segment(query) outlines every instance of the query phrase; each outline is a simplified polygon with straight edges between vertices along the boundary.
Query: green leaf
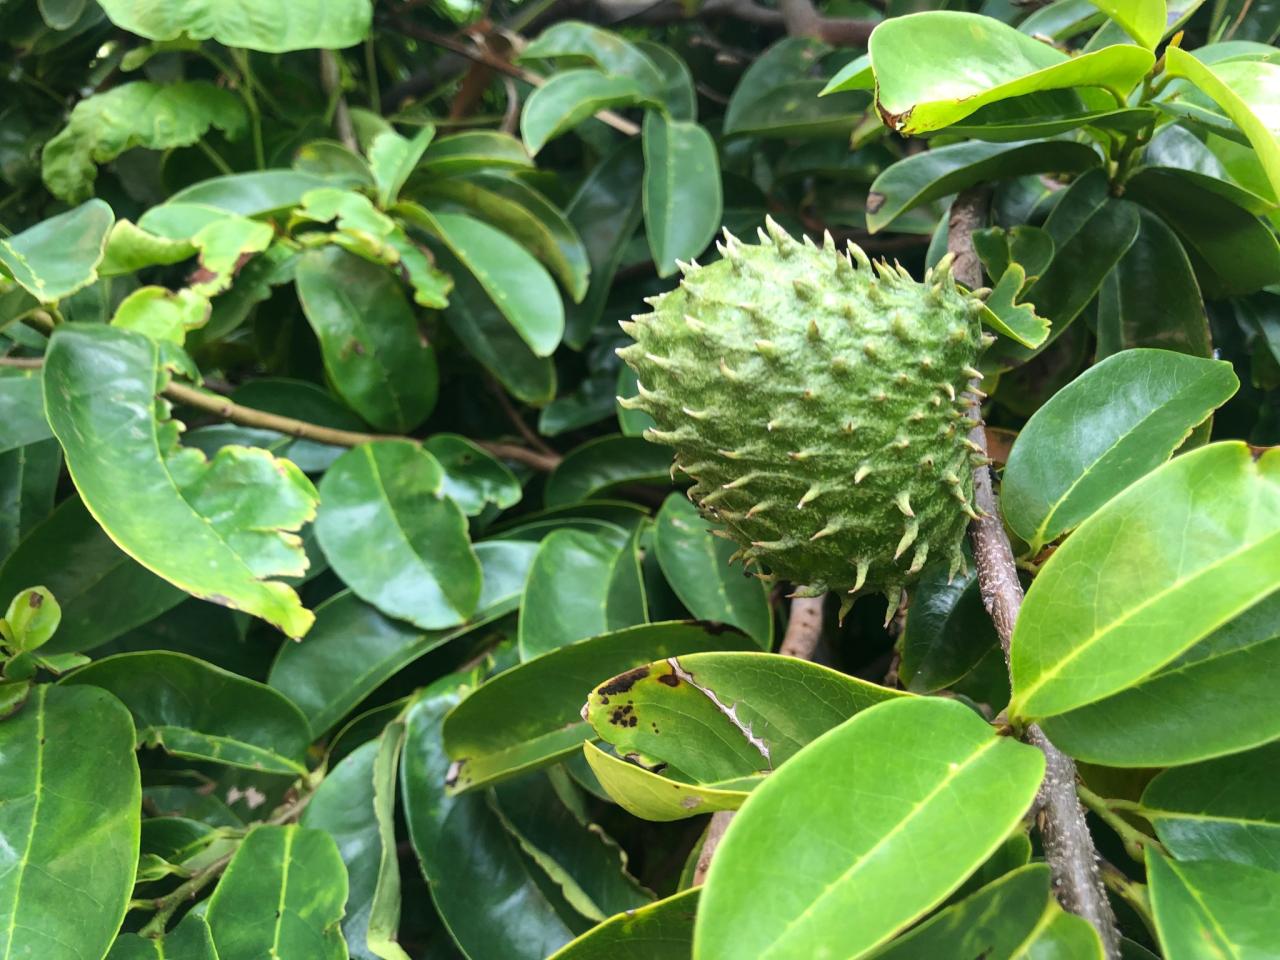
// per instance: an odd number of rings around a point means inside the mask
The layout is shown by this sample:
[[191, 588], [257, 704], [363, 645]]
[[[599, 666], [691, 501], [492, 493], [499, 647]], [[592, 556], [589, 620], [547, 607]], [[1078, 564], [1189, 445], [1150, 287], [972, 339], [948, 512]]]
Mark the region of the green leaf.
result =
[[[909, 697], [873, 706], [815, 741], [770, 776], [739, 811], [716, 852], [703, 892], [695, 935], [695, 955], [701, 960], [745, 957], [860, 956], [886, 940], [947, 896], [998, 847], [1031, 806], [1045, 769], [1042, 753], [999, 735], [973, 711], [956, 701]], [[805, 814], [801, 822], [795, 816], [797, 797], [802, 797]]]
[[409, 960], [409, 956], [398, 943], [401, 912], [401, 892], [396, 830], [396, 801], [399, 766], [406, 735], [406, 726], [400, 719], [387, 725], [378, 741], [378, 751], [373, 770], [373, 790], [374, 810], [381, 843], [377, 877], [371, 907], [367, 939], [369, 950], [384, 960]]
[[550, 358], [536, 355], [493, 300], [477, 278], [446, 247], [436, 247], [439, 265], [454, 278], [455, 286], [443, 315], [451, 331], [469, 352], [517, 399], [532, 405], [542, 405], [554, 399], [556, 388], [556, 367]]
[[687, 960], [691, 956], [695, 915], [700, 889], [690, 889], [656, 902], [615, 916], [593, 928], [552, 955], [548, 960]]
[[1187, 171], [1148, 167], [1140, 170], [1125, 183], [1125, 195], [1154, 211], [1177, 232], [1191, 255], [1206, 296], [1215, 299], [1250, 294], [1271, 283], [1280, 272], [1280, 243], [1273, 232], [1254, 214], [1213, 188], [1215, 181]]
[[53, 594], [42, 585], [22, 590], [14, 595], [0, 624], [0, 636], [9, 650], [16, 654], [31, 652], [44, 646], [57, 630], [62, 616], [61, 609]]
[[1262, 960], [1275, 954], [1275, 915], [1280, 906], [1280, 873], [1244, 864], [1221, 861], [1177, 862], [1168, 859], [1148, 847], [1146, 857], [1152, 914], [1166, 960], [1198, 960], [1204, 956], [1230, 960]]
[[301, 203], [302, 197], [312, 190], [331, 187], [330, 182], [324, 178], [299, 171], [279, 169], [229, 175], [206, 180], [185, 188], [172, 195], [164, 206], [148, 212], [148, 216], [173, 204], [185, 204], [210, 206], [246, 217], [258, 217], [287, 211]]
[[213, 127], [223, 131], [229, 140], [236, 140], [247, 129], [248, 115], [240, 98], [233, 92], [203, 80], [160, 85], [147, 81], [134, 81], [83, 99], [74, 107], [66, 127], [46, 143], [42, 154], [43, 178], [51, 193], [71, 204], [91, 198], [98, 166], [110, 162], [132, 148], [164, 150], [196, 144]]
[[668, 481], [671, 457], [668, 449], [639, 438], [606, 435], [587, 442], [568, 453], [547, 479], [544, 491], [544, 500], [547, 506], [562, 506], [593, 498], [612, 487], [627, 483]]
[[585, 743], [582, 748], [588, 764], [607, 794], [628, 813], [646, 820], [662, 822], [684, 819], [720, 811], [738, 809], [748, 796], [750, 782], [737, 778], [729, 783], [716, 785], [692, 784], [669, 778], [644, 766], [642, 758], [624, 759], [602, 749], [593, 743]]
[[464, 178], [439, 179], [423, 189], [432, 196], [444, 199], [465, 208], [477, 217], [502, 230], [528, 248], [557, 278], [576, 303], [580, 302], [587, 292], [590, 273], [589, 255], [575, 229], [563, 213], [542, 194], [518, 178], [496, 174], [476, 173]]
[[1009, 264], [983, 305], [982, 321], [998, 333], [1010, 338], [1023, 347], [1034, 349], [1043, 344], [1049, 335], [1050, 325], [1048, 321], [1037, 315], [1032, 305], [1020, 302], [1022, 292], [1027, 282], [1025, 267], [1015, 262]]
[[425, 451], [433, 456], [444, 470], [443, 493], [457, 504], [467, 516], [478, 516], [491, 505], [502, 511], [520, 502], [522, 494], [520, 483], [507, 467], [482, 447], [459, 435], [440, 433], [429, 438], [422, 444]]
[[520, 126], [525, 145], [531, 154], [537, 154], [548, 141], [568, 132], [600, 111], [618, 107], [659, 106], [659, 102], [636, 80], [627, 76], [605, 74], [598, 70], [583, 68], [557, 72], [527, 98], [522, 109]]
[[365, 159], [342, 144], [332, 140], [316, 140], [302, 146], [294, 156], [292, 164], [293, 169], [325, 179], [331, 186], [349, 189], [369, 189], [375, 187], [374, 176]]
[[[1148, 767], [1192, 763], [1266, 743], [1280, 736], [1280, 720], [1274, 709], [1272, 691], [1280, 679], [1280, 620], [1280, 594], [1272, 594], [1205, 638], [1143, 681], [1103, 700], [1043, 721], [1045, 730], [1057, 745], [1072, 755], [1091, 762], [1124, 767]], [[1161, 704], [1160, 711], [1149, 708], [1155, 701]]]
[[835, 92], [859, 90], [874, 90], [875, 84], [874, 74], [869, 54], [863, 54], [848, 63], [836, 73], [822, 90], [819, 96], [825, 96]]
[[1098, 352], [1099, 357], [1138, 347], [1155, 347], [1201, 357], [1209, 357], [1213, 353], [1207, 316], [1191, 262], [1176, 235], [1156, 216], [1145, 209], [1142, 213], [1138, 236], [1112, 272], [1108, 274], [1099, 293], [1097, 310]]
[[98, 277], [97, 268], [102, 261], [115, 216], [104, 201], [93, 199], [74, 209], [50, 218], [21, 233], [0, 240], [0, 277], [9, 276], [43, 304], [55, 303], [92, 284]]
[[879, 175], [871, 185], [867, 201], [867, 229], [873, 233], [882, 230], [903, 214], [921, 205], [952, 194], [981, 182], [1049, 171], [1081, 172], [1100, 165], [1102, 159], [1094, 148], [1086, 144], [1067, 141], [1038, 141], [1012, 144], [962, 143], [939, 147], [918, 153], [894, 164]]
[[[1280, 567], [1280, 455], [1267, 453], [1255, 462], [1244, 443], [1218, 443], [1186, 454], [1139, 480], [1092, 515], [1046, 563], [1029, 591], [1012, 639], [1011, 672], [1015, 690], [1009, 713], [1021, 719], [1048, 717], [1097, 701], [1146, 677], [1273, 591]], [[1121, 535], [1128, 544], [1142, 544], [1142, 563], [1113, 548]]]
[[580, 715], [584, 695], [600, 677], [611, 676], [667, 656], [714, 650], [748, 649], [754, 644], [733, 628], [699, 623], [668, 622], [644, 625], [609, 633], [563, 647], [500, 674], [480, 687], [450, 714], [444, 725], [445, 748], [456, 762], [450, 771], [449, 786], [452, 793], [464, 792], [551, 764], [577, 750], [585, 740], [594, 738], [589, 725]]
[[677, 261], [689, 261], [704, 251], [720, 226], [723, 206], [720, 170], [714, 141], [704, 128], [693, 122], [673, 120], [656, 110], [646, 114], [643, 126], [643, 149], [645, 160], [643, 203], [648, 239], [659, 276], [665, 277], [676, 273]]
[[202, 917], [189, 912], [176, 928], [161, 938], [155, 939], [132, 933], [121, 934], [116, 940], [105, 960], [219, 960], [208, 925]]
[[949, 907], [870, 955], [875, 960], [931, 960], [946, 956], [981, 956], [985, 960], [1032, 960], [1039, 957], [1078, 960], [1104, 960], [1101, 944], [1092, 927], [1080, 917], [1068, 915], [1059, 907], [1050, 890], [1050, 872], [1046, 864], [1033, 864], [1014, 870], [959, 903]]
[[1166, 460], [1198, 424], [1236, 393], [1239, 383], [1230, 364], [1162, 350], [1127, 349], [1093, 366], [1061, 390], [1033, 415], [1016, 440], [1004, 473], [1001, 491], [1002, 512], [1011, 529], [1028, 544], [1033, 556], [1047, 543], [1079, 525], [1111, 498]]
[[475, 616], [465, 624], [447, 631], [423, 631], [386, 617], [345, 590], [317, 607], [316, 624], [304, 644], [283, 644], [270, 672], [269, 683], [296, 703], [306, 716], [315, 736], [329, 732], [339, 721], [392, 676], [428, 652], [484, 626], [516, 609], [536, 547], [526, 542], [500, 541], [476, 544], [475, 551], [483, 572], [483, 587]]
[[582, 240], [590, 260], [590, 284], [586, 298], [568, 311], [565, 342], [576, 350], [585, 346], [601, 319], [615, 276], [642, 216], [642, 186], [644, 175], [642, 145], [630, 140], [622, 143], [594, 167], [580, 186], [566, 209], [566, 216]]
[[112, 696], [98, 689], [36, 685], [23, 709], [0, 724], [0, 816], [0, 849], [4, 850], [5, 869], [0, 874], [0, 955], [16, 958], [101, 957], [107, 952], [122, 921], [132, 891], [139, 850], [140, 777], [134, 750], [134, 730], [127, 711]]
[[[518, 639], [521, 660], [526, 661], [576, 641], [641, 623], [645, 620], [644, 597], [635, 552], [628, 538], [563, 528], [542, 539], [529, 572], [522, 599]], [[627, 589], [614, 585], [620, 579]]]
[[38, 371], [6, 370], [0, 373], [0, 454], [48, 439], [52, 436], [44, 412], [41, 379]]
[[908, 136], [941, 129], [970, 115], [986, 104], [1038, 91], [1092, 86], [1113, 88], [1126, 93], [1151, 69], [1155, 59], [1149, 51], [1125, 44], [1071, 57], [990, 17], [950, 11], [937, 11], [884, 21], [875, 30], [868, 45], [877, 83], [877, 106], [886, 125]]
[[655, 531], [655, 549], [663, 574], [681, 601], [696, 618], [733, 624], [754, 638], [766, 650], [772, 647], [774, 624], [766, 587], [744, 571], [733, 569], [728, 562], [735, 549], [731, 543], [710, 533], [711, 528], [685, 496], [674, 492], [666, 498], [657, 517]]
[[281, 0], [266, 9], [250, 0], [176, 0], [159, 4], [141, 0], [99, 0], [113, 24], [151, 40], [166, 41], [187, 37], [196, 40], [212, 39], [226, 46], [277, 53], [300, 49], [349, 47], [364, 40], [370, 28], [372, 9], [371, 0]]
[[401, 204], [395, 209], [406, 221], [436, 237], [471, 274], [536, 357], [550, 356], [559, 344], [564, 331], [563, 305], [553, 280], [537, 260], [509, 236], [481, 221], [462, 214], [432, 213], [417, 204]]
[[690, 69], [682, 56], [666, 45], [648, 40], [641, 40], [634, 43], [635, 48], [648, 57], [663, 77], [662, 87], [656, 92], [665, 107], [665, 113], [673, 119], [681, 121], [691, 121], [697, 119], [697, 97], [694, 80]]
[[1094, 6], [1101, 10], [1142, 46], [1153, 49], [1157, 46], [1165, 34], [1167, 13], [1165, 0], [1091, 0]]
[[386, 131], [376, 136], [369, 148], [369, 164], [377, 189], [378, 205], [386, 209], [396, 202], [402, 189], [434, 139], [436, 129], [433, 124], [427, 123], [419, 129], [411, 141], [393, 131]]
[[481, 568], [470, 543], [466, 517], [461, 508], [444, 494], [445, 473], [438, 461], [418, 444], [407, 440], [389, 440], [363, 444], [342, 455], [320, 481], [321, 506], [316, 521], [316, 535], [332, 567], [356, 594], [385, 613], [430, 631], [462, 625], [476, 610], [481, 592]]
[[302, 307], [319, 340], [327, 374], [342, 398], [372, 426], [390, 432], [405, 432], [419, 425], [435, 407], [438, 378], [434, 348], [420, 337], [417, 321], [398, 281], [384, 268], [332, 246], [305, 252], [297, 266], [297, 288]]
[[1247, 138], [1263, 168], [1274, 200], [1280, 197], [1280, 127], [1276, 121], [1277, 98], [1280, 87], [1280, 65], [1256, 61], [1230, 61], [1207, 66], [1185, 51], [1174, 47], [1165, 53], [1165, 72], [1168, 76], [1186, 78], [1216, 102]]
[[532, 169], [535, 164], [521, 141], [508, 134], [495, 131], [470, 131], [436, 139], [427, 149], [419, 165], [415, 181], [419, 178], [425, 181], [444, 176], [451, 176], [487, 169]]
[[156, 650], [112, 656], [95, 662], [69, 676], [62, 684], [90, 684], [113, 693], [132, 712], [140, 746], [159, 747], [173, 755], [277, 774], [306, 775], [306, 753], [312, 737], [304, 716], [291, 702], [271, 688], [181, 653]]
[[624, 756], [636, 754], [668, 763], [698, 784], [708, 784], [757, 775], [777, 768], [812, 741], [860, 711], [903, 694], [806, 661], [757, 651], [750, 653], [695, 653], [646, 664], [599, 683], [587, 699], [584, 715], [599, 736]]
[[[61, 450], [56, 440], [51, 438], [0, 454], [0, 555], [8, 556], [15, 549], [20, 538], [30, 534], [33, 527], [47, 517], [52, 510], [62, 464]], [[26, 584], [25, 576], [19, 576], [13, 589], [22, 589]]]
[[1280, 774], [1280, 741], [1249, 751], [1188, 766], [1166, 770], [1151, 781], [1142, 794], [1142, 816], [1152, 823], [1162, 844], [1178, 860], [1227, 860], [1280, 871], [1280, 811], [1273, 785]]
[[402, 797], [410, 838], [435, 905], [465, 956], [502, 958], [506, 960], [540, 960], [573, 938], [573, 934], [537, 882], [536, 868], [524, 857], [481, 794], [450, 796], [444, 788], [446, 776], [451, 765], [441, 742], [441, 725], [447, 713], [464, 697], [473, 681], [460, 674], [439, 679], [419, 695], [407, 717], [408, 732], [403, 755]]
[[525, 853], [545, 870], [573, 908], [588, 919], [599, 922], [607, 917], [650, 904], [654, 898], [627, 871], [627, 855], [599, 826], [589, 820], [581, 794], [563, 770], [553, 770], [505, 782], [493, 790], [490, 797], [491, 807]]
[[223, 448], [211, 462], [195, 449], [176, 449], [178, 423], [156, 418], [156, 395], [170, 375], [162, 365], [157, 344], [138, 334], [94, 325], [63, 324], [52, 338], [44, 369], [45, 401], [50, 423], [66, 454], [67, 466], [86, 507], [121, 549], [147, 568], [190, 594], [259, 616], [296, 638], [306, 633], [313, 619], [290, 587], [268, 577], [302, 575], [307, 565], [299, 537], [288, 533], [315, 517], [316, 492], [309, 481], [290, 461], [277, 460], [264, 451], [238, 447]]
[[[950, 687], [971, 671], [998, 643], [992, 622], [983, 605], [976, 573], [951, 576], [948, 562], [926, 565], [916, 588], [900, 643], [901, 656], [899, 672], [906, 689], [918, 693], [932, 693]], [[1002, 488], [1002, 496], [1008, 489], [1006, 479]]]
[[340, 927], [348, 886], [346, 870], [334, 840], [325, 831], [292, 826], [257, 826], [242, 842], [208, 902], [207, 918], [220, 960], [260, 960], [274, 953], [283, 960], [346, 960], [348, 953]]
[[645, 92], [656, 94], [664, 85], [663, 77], [654, 63], [636, 46], [615, 33], [584, 22], [568, 20], [550, 26], [522, 51], [520, 59], [525, 61], [570, 58], [574, 61], [589, 60], [601, 71], [611, 75], [632, 78]]

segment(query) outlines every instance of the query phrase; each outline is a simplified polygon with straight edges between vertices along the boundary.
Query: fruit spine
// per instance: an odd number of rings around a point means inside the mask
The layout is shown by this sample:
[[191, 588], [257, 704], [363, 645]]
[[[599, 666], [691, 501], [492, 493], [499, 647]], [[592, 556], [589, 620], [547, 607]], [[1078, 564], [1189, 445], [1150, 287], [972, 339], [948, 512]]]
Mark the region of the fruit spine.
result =
[[840, 253], [828, 234], [822, 248], [795, 240], [770, 218], [756, 245], [743, 244], [726, 231], [716, 263], [683, 265], [679, 288], [647, 300], [654, 310], [621, 324], [636, 342], [617, 352], [637, 372], [639, 395], [619, 402], [650, 414], [658, 425], [645, 438], [675, 447], [674, 467], [695, 480], [688, 495], [741, 548], [734, 558], [798, 585], [799, 596], [838, 590], [848, 595], [879, 589], [888, 597], [892, 615], [903, 587], [915, 579], [928, 559], [946, 559], [952, 574], [963, 568], [962, 539], [972, 506], [972, 467], [981, 461], [979, 448], [968, 437], [971, 382], [978, 381], [977, 358], [990, 339], [980, 328], [981, 301], [957, 287], [946, 260], [917, 282], [901, 267], [872, 261], [853, 243]]

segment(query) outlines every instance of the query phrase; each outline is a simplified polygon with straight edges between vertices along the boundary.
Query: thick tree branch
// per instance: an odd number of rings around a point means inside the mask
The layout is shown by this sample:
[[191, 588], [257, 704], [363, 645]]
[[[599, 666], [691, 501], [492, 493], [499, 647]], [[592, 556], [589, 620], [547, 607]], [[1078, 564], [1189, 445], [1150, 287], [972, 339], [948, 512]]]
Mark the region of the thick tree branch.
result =
[[[1065, 909], [1085, 918], [1099, 932], [1108, 960], [1119, 958], [1119, 937], [1115, 918], [1100, 875], [1096, 850], [1076, 793], [1077, 772], [1073, 760], [1057, 749], [1036, 725], [1029, 726], [1022, 739], [1040, 749], [1046, 758], [1046, 772], [1038, 798], [1038, 820], [1047, 862], [1051, 869], [1056, 895]], [[1003, 527], [989, 467], [984, 465], [975, 469], [975, 505], [981, 517], [970, 524], [970, 534], [983, 601], [995, 625], [1007, 661], [1011, 638], [1023, 597], [1010, 542]], [[985, 225], [989, 193], [978, 188], [962, 192], [951, 207], [948, 248], [954, 256], [953, 270], [958, 281], [973, 289], [982, 287], [982, 270], [972, 242], [972, 231]], [[986, 454], [987, 440], [981, 415], [980, 400], [976, 399], [971, 409], [974, 425], [969, 438]]]
[[[164, 397], [238, 425], [275, 431], [286, 435], [334, 446], [353, 447], [363, 443], [391, 439], [417, 440], [409, 437], [368, 433], [331, 428], [239, 405], [226, 398], [180, 383], [172, 382], [164, 389]], [[473, 441], [496, 456], [522, 463], [538, 471], [549, 472], [557, 466], [562, 458], [555, 451], [543, 452], [508, 443], [485, 441]], [[39, 370], [43, 365], [42, 358], [22, 358], [0, 357], [0, 367]]]

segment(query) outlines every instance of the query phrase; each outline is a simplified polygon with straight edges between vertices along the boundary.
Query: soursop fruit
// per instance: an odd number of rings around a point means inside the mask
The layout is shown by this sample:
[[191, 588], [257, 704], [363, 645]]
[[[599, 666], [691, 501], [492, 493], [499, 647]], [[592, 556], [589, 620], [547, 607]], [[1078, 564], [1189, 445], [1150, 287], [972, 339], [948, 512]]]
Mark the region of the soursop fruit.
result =
[[758, 245], [743, 244], [726, 232], [720, 260], [707, 266], [685, 265], [678, 289], [646, 300], [654, 309], [622, 325], [635, 341], [617, 352], [638, 373], [639, 395], [621, 403], [650, 413], [657, 425], [645, 437], [675, 447], [674, 467], [696, 481], [688, 494], [703, 513], [743, 548], [736, 555], [763, 577], [791, 580], [802, 596], [837, 590], [847, 595], [881, 590], [895, 611], [902, 590], [932, 557], [949, 559], [953, 575], [965, 562], [960, 548], [972, 506], [972, 471], [981, 451], [967, 436], [970, 381], [980, 377], [976, 359], [991, 338], [980, 329], [981, 300], [957, 287], [945, 261], [918, 283], [902, 268], [871, 262], [858, 246], [839, 253], [828, 235], [822, 248], [795, 240], [770, 219]]

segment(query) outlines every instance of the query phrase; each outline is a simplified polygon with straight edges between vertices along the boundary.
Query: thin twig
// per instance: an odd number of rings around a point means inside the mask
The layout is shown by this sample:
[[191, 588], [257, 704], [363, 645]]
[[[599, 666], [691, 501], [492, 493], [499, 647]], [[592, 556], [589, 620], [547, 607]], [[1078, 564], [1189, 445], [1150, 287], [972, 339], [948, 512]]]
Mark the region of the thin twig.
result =
[[531, 429], [519, 412], [514, 406], [503, 388], [493, 378], [489, 378], [490, 389], [498, 401], [504, 413], [520, 435], [529, 446], [548, 456], [558, 456], [555, 450], [548, 445], [538, 434]]
[[223, 873], [239, 846], [208, 864], [167, 895], [157, 898], [149, 904], [157, 911], [152, 917], [139, 931], [140, 936], [148, 938], [163, 938], [169, 919], [185, 903], [195, 899], [201, 891]]
[[[341, 87], [341, 78], [338, 61], [334, 51], [325, 49], [320, 51], [320, 72], [321, 84], [333, 107], [333, 119], [335, 130], [340, 141], [352, 152], [359, 153], [359, 146], [349, 108]], [[376, 77], [372, 80], [376, 85]]]
[[1131, 858], [1140, 863], [1144, 862], [1145, 858], [1144, 850], [1148, 845], [1163, 853], [1163, 847], [1156, 839], [1134, 826], [1121, 816], [1109, 800], [1092, 791], [1084, 783], [1079, 783], [1076, 788], [1079, 798], [1094, 814], [1111, 828], [1121, 840], [1126, 852]]
[[[420, 442], [414, 438], [400, 435], [376, 434], [331, 428], [243, 406], [223, 397], [181, 383], [171, 382], [162, 393], [171, 400], [208, 413], [223, 420], [243, 426], [270, 430], [298, 438], [335, 446], [352, 447], [365, 443], [386, 440], [405, 440]], [[522, 463], [540, 472], [549, 472], [559, 464], [561, 457], [557, 454], [549, 454], [512, 444], [486, 441], [473, 441], [496, 456]], [[43, 359], [0, 357], [0, 367], [33, 370], [42, 369]]]
[[[1038, 822], [1057, 897], [1065, 909], [1085, 918], [1099, 932], [1108, 960], [1119, 958], [1119, 936], [1116, 923], [1098, 868], [1098, 857], [1076, 792], [1077, 776], [1074, 762], [1051, 743], [1037, 725], [1028, 726], [1022, 739], [1043, 751], [1047, 768], [1037, 801], [1039, 805]], [[969, 525], [982, 599], [993, 621], [1007, 662], [1014, 628], [1023, 598], [1012, 549], [1002, 523], [989, 466], [975, 468], [975, 506], [980, 516]], [[982, 270], [972, 240], [973, 231], [985, 225], [990, 192], [979, 188], [961, 192], [950, 211], [948, 250], [954, 255], [953, 270], [958, 281], [973, 289], [982, 287]], [[969, 438], [986, 457], [986, 436], [976, 382], [970, 414], [974, 424]]]
[[710, 868], [713, 856], [725, 834], [733, 818], [736, 811], [729, 810], [715, 812], [712, 816], [700, 850], [693, 878], [693, 886], [702, 885]]

